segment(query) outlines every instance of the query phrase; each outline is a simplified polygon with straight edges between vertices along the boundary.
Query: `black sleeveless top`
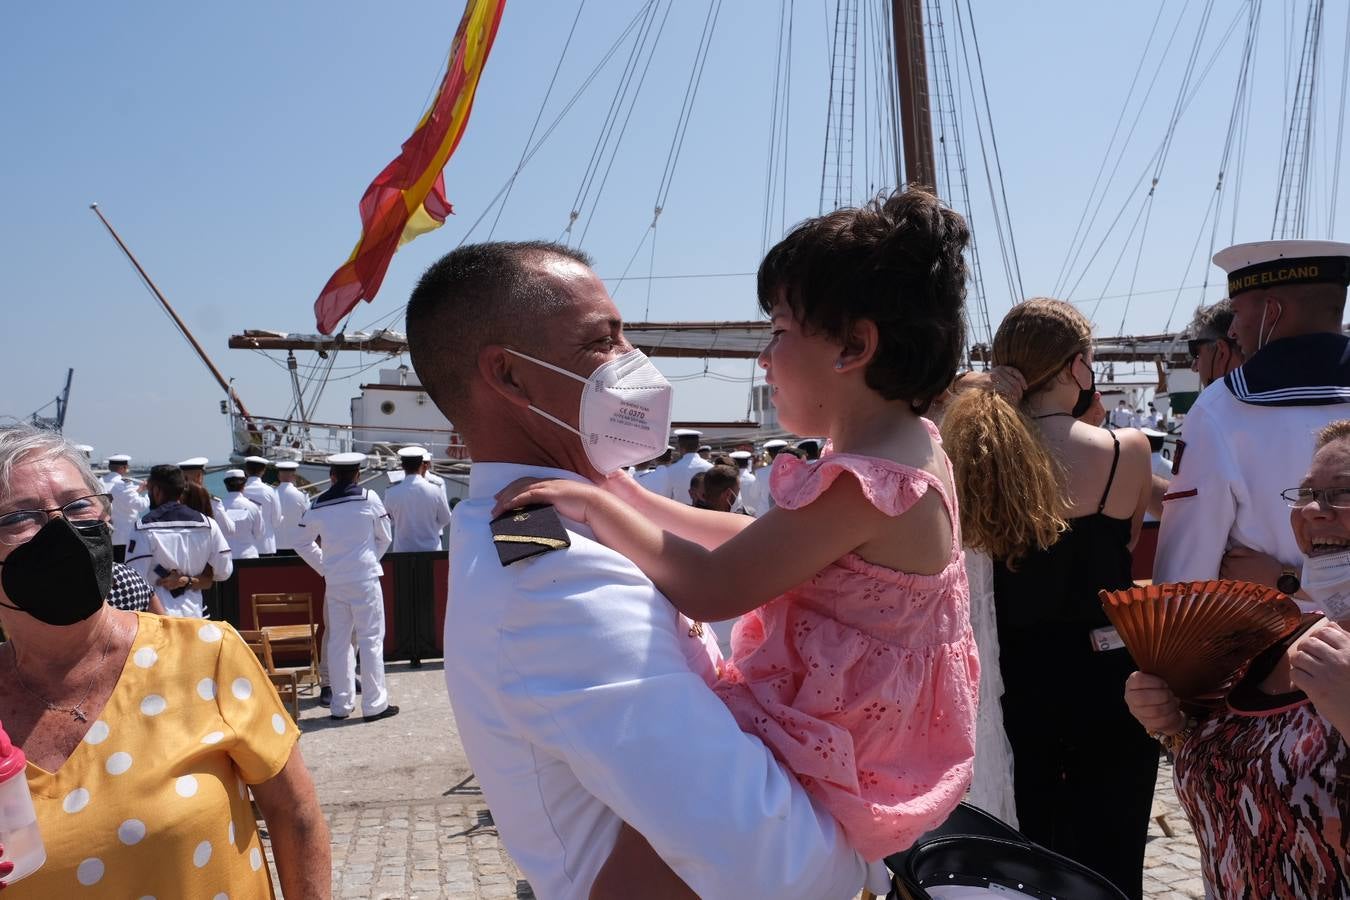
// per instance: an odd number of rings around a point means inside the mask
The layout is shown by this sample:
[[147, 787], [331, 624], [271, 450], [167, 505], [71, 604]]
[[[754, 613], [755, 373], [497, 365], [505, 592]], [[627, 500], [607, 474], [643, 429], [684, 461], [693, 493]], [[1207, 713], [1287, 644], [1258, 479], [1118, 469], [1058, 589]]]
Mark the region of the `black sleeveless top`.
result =
[[1114, 454], [1109, 476], [1096, 513], [1068, 520], [1068, 529], [1049, 549], [1029, 551], [1012, 572], [1002, 560], [994, 561], [994, 593], [999, 630], [1055, 626], [1080, 626], [1086, 631], [1110, 624], [1101, 607], [1097, 591], [1126, 589], [1132, 586], [1131, 519], [1116, 519], [1103, 513], [1120, 457], [1120, 443], [1113, 432]]

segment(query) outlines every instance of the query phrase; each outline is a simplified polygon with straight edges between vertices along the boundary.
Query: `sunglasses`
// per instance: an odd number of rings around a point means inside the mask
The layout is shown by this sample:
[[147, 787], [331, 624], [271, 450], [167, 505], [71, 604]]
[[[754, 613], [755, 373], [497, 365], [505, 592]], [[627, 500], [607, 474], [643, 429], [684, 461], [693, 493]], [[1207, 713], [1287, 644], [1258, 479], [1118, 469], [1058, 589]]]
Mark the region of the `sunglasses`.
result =
[[1201, 339], [1191, 339], [1187, 341], [1188, 352], [1192, 360], [1199, 360], [1202, 350], [1205, 346], [1219, 343], [1221, 339], [1213, 338], [1203, 338]]

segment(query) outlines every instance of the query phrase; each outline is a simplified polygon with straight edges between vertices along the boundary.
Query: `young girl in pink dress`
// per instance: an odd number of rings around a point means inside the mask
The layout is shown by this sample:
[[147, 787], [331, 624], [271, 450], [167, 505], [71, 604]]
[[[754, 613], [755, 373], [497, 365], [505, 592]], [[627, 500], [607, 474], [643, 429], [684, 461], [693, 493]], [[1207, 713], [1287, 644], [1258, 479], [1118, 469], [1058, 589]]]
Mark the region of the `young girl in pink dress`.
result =
[[[553, 503], [563, 516], [589, 525], [597, 539], [636, 562], [679, 610], [698, 622], [742, 617], [732, 634], [732, 655], [715, 687], [743, 729], [759, 737], [839, 822], [850, 844], [869, 862], [901, 850], [945, 819], [969, 787], [973, 761], [979, 666], [972, 630], [951, 469], [934, 426], [922, 413], [949, 386], [963, 350], [966, 225], [931, 194], [911, 189], [857, 209], [845, 209], [803, 223], [766, 255], [758, 274], [759, 305], [772, 319], [772, 339], [760, 357], [782, 428], [795, 433], [829, 435], [827, 453], [815, 463], [780, 453], [768, 477], [776, 507], [759, 519], [692, 508], [645, 491], [627, 476], [612, 477], [602, 488], [563, 480], [513, 484], [499, 495], [499, 511], [531, 503]], [[622, 837], [616, 855], [634, 851]]]

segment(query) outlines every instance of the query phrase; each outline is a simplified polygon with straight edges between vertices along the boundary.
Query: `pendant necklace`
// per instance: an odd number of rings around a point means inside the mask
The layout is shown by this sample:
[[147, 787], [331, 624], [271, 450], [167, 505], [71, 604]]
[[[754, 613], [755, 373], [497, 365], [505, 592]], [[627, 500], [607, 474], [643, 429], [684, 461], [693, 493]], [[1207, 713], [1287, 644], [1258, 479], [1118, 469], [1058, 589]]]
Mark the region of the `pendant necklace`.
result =
[[102, 664], [106, 659], [115, 630], [110, 622], [108, 626], [108, 636], [103, 648], [99, 663], [84, 692], [80, 699], [74, 706], [68, 707], [59, 706], [28, 686], [23, 679], [17, 663], [17, 651], [11, 640], [12, 663], [18, 684], [27, 692], [44, 703], [48, 710], [59, 712], [69, 713], [74, 721], [81, 723], [87, 722], [87, 716], [82, 707], [87, 700], [102, 668]]

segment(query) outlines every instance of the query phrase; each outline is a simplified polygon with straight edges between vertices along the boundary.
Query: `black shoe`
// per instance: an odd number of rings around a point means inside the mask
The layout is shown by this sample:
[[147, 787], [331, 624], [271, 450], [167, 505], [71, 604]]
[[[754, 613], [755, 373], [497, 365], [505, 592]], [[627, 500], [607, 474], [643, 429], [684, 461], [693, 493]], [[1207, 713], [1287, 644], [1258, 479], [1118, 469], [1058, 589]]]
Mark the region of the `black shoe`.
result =
[[347, 720], [350, 716], [329, 715], [330, 720], [339, 721], [343, 721]]
[[361, 684], [358, 680], [355, 685], [355, 693], [359, 696], [362, 692]]
[[321, 706], [330, 706], [332, 699], [332, 690], [331, 686], [322, 686], [319, 693], [318, 701]]
[[369, 722], [392, 717], [397, 715], [400, 711], [398, 706], [390, 704], [382, 711], [372, 716], [366, 716], [364, 720]]

